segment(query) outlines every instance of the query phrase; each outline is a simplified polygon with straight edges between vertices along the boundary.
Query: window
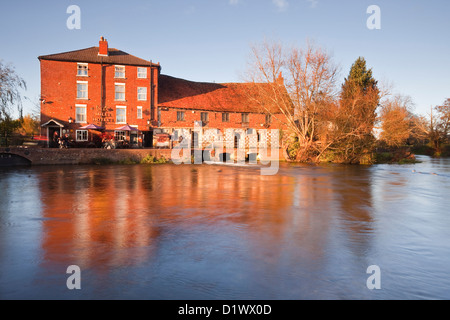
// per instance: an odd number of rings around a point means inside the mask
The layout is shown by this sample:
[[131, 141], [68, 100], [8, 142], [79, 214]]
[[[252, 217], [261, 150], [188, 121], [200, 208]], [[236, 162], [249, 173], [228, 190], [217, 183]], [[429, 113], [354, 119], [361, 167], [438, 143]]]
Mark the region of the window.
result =
[[185, 121], [185, 112], [183, 111], [177, 111], [177, 121]]
[[76, 120], [75, 118], [76, 123], [86, 123], [87, 121], [86, 111], [87, 109], [86, 105], [77, 105], [75, 106], [76, 112]]
[[77, 81], [77, 99], [88, 99], [88, 82], [82, 81]]
[[88, 76], [88, 64], [82, 63], [78, 63], [77, 66], [77, 76]]
[[115, 86], [115, 100], [118, 101], [125, 101], [125, 84], [121, 83], [116, 83]]
[[76, 141], [88, 141], [88, 131], [86, 130], [76, 130]]
[[147, 88], [145, 87], [138, 87], [138, 100], [141, 101], [146, 101], [147, 99]]
[[141, 79], [146, 79], [147, 77], [147, 68], [143, 68], [139, 67], [137, 69], [137, 77]]
[[124, 132], [126, 131], [115, 131], [115, 140], [117, 141], [121, 141], [125, 140], [126, 133]]
[[125, 78], [125, 66], [117, 66], [116, 64], [115, 69], [115, 78]]
[[143, 119], [143, 111], [142, 106], [138, 106], [137, 109], [137, 119]]
[[208, 122], [208, 113], [206, 112], [201, 112], [201, 121], [204, 122]]
[[270, 124], [272, 121], [272, 115], [270, 114], [266, 114], [265, 119], [266, 124]]
[[229, 122], [229, 113], [222, 113], [222, 122]]
[[126, 106], [117, 106], [116, 109], [116, 123], [119, 124], [126, 124]]
[[174, 141], [178, 141], [179, 139], [179, 135], [178, 130], [174, 130], [172, 137], [173, 142]]
[[249, 123], [249, 114], [247, 113], [243, 113], [242, 116], [242, 123]]

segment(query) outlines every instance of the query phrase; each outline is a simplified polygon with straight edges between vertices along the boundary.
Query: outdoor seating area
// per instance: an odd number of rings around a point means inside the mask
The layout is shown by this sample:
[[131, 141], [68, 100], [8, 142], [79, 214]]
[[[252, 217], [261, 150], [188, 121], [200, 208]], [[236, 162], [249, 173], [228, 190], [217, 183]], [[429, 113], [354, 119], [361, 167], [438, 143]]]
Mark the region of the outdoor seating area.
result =
[[143, 133], [136, 128], [127, 124], [112, 130], [107, 130], [103, 127], [94, 124], [90, 124], [80, 127], [75, 130], [67, 130], [55, 120], [52, 120], [42, 126], [47, 128], [47, 140], [46, 146], [50, 148], [95, 148], [116, 149], [143, 148]]

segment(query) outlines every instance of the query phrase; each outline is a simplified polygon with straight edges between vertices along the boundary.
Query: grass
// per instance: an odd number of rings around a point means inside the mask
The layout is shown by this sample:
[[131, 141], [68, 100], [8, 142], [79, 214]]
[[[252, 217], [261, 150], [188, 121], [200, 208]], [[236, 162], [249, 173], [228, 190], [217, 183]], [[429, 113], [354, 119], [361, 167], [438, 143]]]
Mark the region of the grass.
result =
[[170, 162], [163, 156], [159, 158], [159, 159], [152, 155], [148, 155], [140, 161], [140, 164], [164, 164]]
[[375, 163], [378, 164], [408, 164], [421, 163], [421, 161], [419, 161], [413, 157], [405, 157], [404, 155], [396, 153], [395, 151], [393, 152], [386, 151], [384, 152], [379, 152], [375, 154]]

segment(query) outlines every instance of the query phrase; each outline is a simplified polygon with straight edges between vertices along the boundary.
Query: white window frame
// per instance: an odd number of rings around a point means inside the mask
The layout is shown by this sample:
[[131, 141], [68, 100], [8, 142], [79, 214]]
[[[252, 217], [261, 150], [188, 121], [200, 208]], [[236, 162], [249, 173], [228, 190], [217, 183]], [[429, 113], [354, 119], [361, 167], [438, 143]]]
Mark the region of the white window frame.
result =
[[[89, 68], [88, 67], [88, 63], [77, 63], [77, 76], [82, 77], [88, 77], [88, 72]], [[80, 71], [84, 71], [87, 73], [85, 74], [80, 74]], [[80, 68], [81, 66], [84, 67], [86, 67], [86, 69], [82, 69]]]
[[[126, 101], [126, 87], [125, 83], [115, 83], [115, 101]], [[117, 97], [117, 93], [123, 93], [123, 99], [118, 99]], [[117, 87], [123, 87], [123, 92], [119, 92], [117, 91]]]
[[[137, 100], [140, 101], [147, 101], [147, 87], [138, 87], [137, 90]], [[146, 93], [143, 92], [139, 92], [140, 89], [145, 89], [145, 92]], [[145, 94], [145, 98], [141, 96], [144, 95]]]
[[[76, 141], [79, 142], [83, 142], [88, 141], [88, 130], [76, 130]], [[80, 138], [79, 140], [79, 134], [83, 135], [82, 136], [81, 140]], [[84, 137], [85, 134], [85, 139]]]
[[[115, 78], [122, 79], [124, 79], [126, 75], [126, 69], [124, 65], [115, 65]], [[119, 73], [123, 73], [123, 75], [124, 76], [118, 76], [117, 74]], [[118, 69], [123, 69], [123, 72], [122, 71], [118, 71]]]
[[[84, 124], [87, 123], [87, 105], [83, 104], [76, 104], [75, 107], [75, 123], [80, 123]], [[84, 121], [79, 121], [78, 118], [78, 114], [77, 109], [79, 108], [83, 108], [84, 110]]]
[[137, 78], [140, 79], [147, 79], [147, 68], [145, 67], [137, 67]]
[[[88, 92], [89, 92], [88, 89], [88, 81], [77, 81], [77, 89], [76, 89], [77, 91], [76, 96], [78, 100], [88, 100], [89, 95]], [[80, 84], [86, 85], [86, 91], [85, 89], [86, 95], [86, 97], [81, 97], [79, 96], [79, 92], [78, 85], [82, 85]], [[82, 92], [84, 91], [79, 91]]]
[[143, 119], [143, 107], [141, 106], [137, 106], [137, 119]]
[[[126, 124], [127, 122], [127, 107], [125, 106], [116, 106], [116, 124]], [[119, 122], [118, 120], [118, 116], [117, 112], [119, 109], [122, 110], [124, 110], [124, 120], [123, 122]]]
[[124, 141], [126, 136], [126, 132], [124, 131], [115, 131], [114, 134], [114, 139], [118, 141]]

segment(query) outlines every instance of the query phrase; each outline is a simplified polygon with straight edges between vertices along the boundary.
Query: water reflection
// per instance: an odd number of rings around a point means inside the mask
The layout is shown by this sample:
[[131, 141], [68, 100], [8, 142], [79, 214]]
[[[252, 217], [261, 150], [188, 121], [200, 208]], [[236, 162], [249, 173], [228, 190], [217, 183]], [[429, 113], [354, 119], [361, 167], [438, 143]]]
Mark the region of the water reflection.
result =
[[[0, 263], [4, 271], [0, 278], [0, 298], [133, 298], [156, 299], [319, 299], [448, 297], [449, 281], [440, 279], [450, 260], [449, 216], [445, 214], [448, 202], [450, 162], [426, 163], [414, 166], [309, 166], [282, 164], [279, 174], [274, 176], [261, 176], [258, 169], [214, 166], [164, 165], [157, 166], [57, 167], [33, 168], [1, 172], [0, 181], [5, 191], [0, 194]], [[76, 296], [65, 289], [65, 267], [78, 264], [83, 271], [84, 290]], [[385, 289], [374, 293], [365, 287], [366, 270], [370, 264], [378, 264], [384, 272]], [[412, 168], [424, 171], [436, 171], [438, 175], [414, 175]]]

